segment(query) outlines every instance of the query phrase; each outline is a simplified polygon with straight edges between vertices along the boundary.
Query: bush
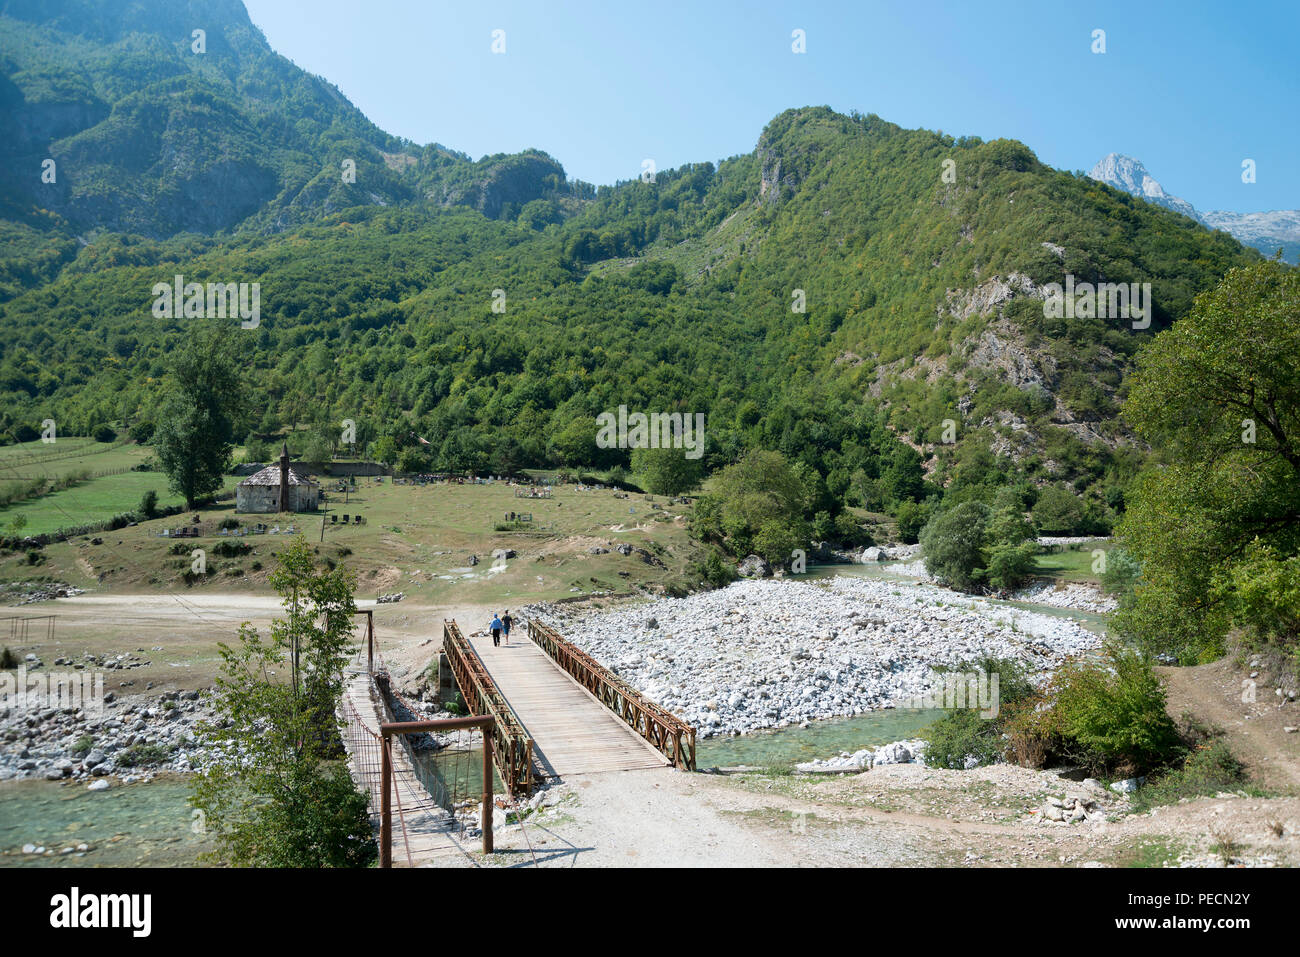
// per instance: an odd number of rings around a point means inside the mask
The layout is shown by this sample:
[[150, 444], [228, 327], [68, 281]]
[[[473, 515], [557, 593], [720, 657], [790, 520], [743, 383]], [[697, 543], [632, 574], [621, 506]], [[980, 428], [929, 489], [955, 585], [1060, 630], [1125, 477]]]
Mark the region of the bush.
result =
[[1224, 741], [1216, 737], [1197, 746], [1188, 754], [1182, 766], [1151, 778], [1134, 796], [1134, 809], [1140, 811], [1159, 805], [1176, 803], [1181, 799], [1215, 794], [1219, 791], [1238, 788], [1247, 781], [1246, 769]]
[[107, 425], [102, 425], [95, 429], [93, 433], [93, 437], [97, 442], [106, 443], [112, 443], [116, 438], [116, 431]]
[[1014, 590], [1033, 577], [1037, 569], [1036, 561], [1037, 545], [1033, 542], [1026, 542], [1019, 545], [1004, 544], [995, 546], [990, 550], [988, 559], [987, 580], [994, 588], [1009, 590]]
[[1032, 512], [1034, 520], [1041, 532], [1047, 535], [1070, 535], [1080, 531], [1084, 516], [1083, 504], [1077, 496], [1062, 486], [1052, 485], [1042, 490]]
[[143, 495], [139, 507], [139, 511], [142, 517], [146, 519], [154, 519], [157, 515], [157, 492], [153, 490], [148, 490]]
[[236, 519], [232, 517], [228, 517], [219, 522], [219, 528], [227, 530], [232, 530], [240, 527], [240, 522]]
[[169, 749], [157, 744], [134, 744], [117, 753], [114, 759], [114, 764], [119, 767], [147, 767], [165, 763], [170, 755]]
[[834, 537], [844, 546], [852, 548], [861, 548], [875, 544], [873, 537], [859, 522], [852, 514], [846, 511], [842, 511], [834, 517], [832, 524]]
[[1125, 778], [1166, 764], [1184, 750], [1176, 725], [1166, 712], [1166, 691], [1145, 655], [1111, 641], [1103, 648], [1103, 662], [1069, 662], [1055, 674], [1047, 692], [1051, 715], [1049, 726], [1060, 736], [1065, 752], [1098, 773], [1117, 773]]
[[19, 668], [19, 659], [7, 645], [0, 653], [0, 670], [12, 670]]
[[998, 675], [998, 714], [985, 718], [976, 707], [950, 710], [922, 733], [927, 743], [925, 758], [928, 766], [956, 769], [964, 769], [970, 756], [981, 766], [1003, 760], [1007, 747], [1004, 733], [1009, 709], [1032, 696], [1034, 689], [1025, 666], [1013, 659], [1001, 659], [987, 656], [972, 662], [963, 662], [951, 670], [960, 673], [978, 672], [989, 676]]
[[221, 540], [211, 546], [211, 550], [215, 555], [223, 557], [235, 557], [245, 555], [252, 551], [253, 546], [245, 542], [225, 540]]
[[139, 444], [143, 445], [148, 443], [152, 437], [155, 430], [155, 424], [151, 421], [145, 420], [138, 423], [131, 428], [129, 433], [132, 439]]
[[1113, 549], [1107, 552], [1105, 569], [1101, 576], [1101, 583], [1104, 591], [1111, 595], [1124, 596], [1130, 594], [1140, 577], [1140, 566], [1128, 553], [1121, 549]]
[[710, 548], [707, 557], [693, 569], [694, 577], [705, 582], [713, 588], [722, 588], [734, 581], [739, 577], [736, 569], [717, 548]]

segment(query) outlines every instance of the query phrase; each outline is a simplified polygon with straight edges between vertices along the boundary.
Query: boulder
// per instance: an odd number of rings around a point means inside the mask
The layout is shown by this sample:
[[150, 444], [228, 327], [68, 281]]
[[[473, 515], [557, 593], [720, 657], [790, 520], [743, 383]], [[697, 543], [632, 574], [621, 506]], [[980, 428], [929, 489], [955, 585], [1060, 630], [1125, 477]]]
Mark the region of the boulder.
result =
[[860, 556], [860, 563], [865, 564], [874, 563], [888, 560], [890, 556], [886, 550], [878, 546], [872, 546], [865, 549]]
[[771, 576], [771, 568], [767, 561], [757, 555], [751, 554], [740, 563], [738, 570], [740, 575], [747, 578], [766, 577]]

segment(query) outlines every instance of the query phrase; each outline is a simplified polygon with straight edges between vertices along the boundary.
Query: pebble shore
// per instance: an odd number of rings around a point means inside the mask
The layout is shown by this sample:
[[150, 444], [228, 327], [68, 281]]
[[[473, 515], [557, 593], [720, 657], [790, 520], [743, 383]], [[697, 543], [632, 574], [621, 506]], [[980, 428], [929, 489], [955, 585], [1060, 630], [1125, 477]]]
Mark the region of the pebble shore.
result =
[[680, 599], [663, 598], [606, 611], [544, 604], [524, 609], [523, 617], [535, 616], [553, 626], [648, 697], [698, 728], [700, 736], [747, 733], [894, 706], [928, 693], [935, 684], [935, 666], [950, 667], [985, 655], [1020, 660], [1036, 673], [1046, 674], [1069, 657], [1099, 646], [1100, 638], [1069, 620], [988, 602], [928, 584], [845, 577], [816, 580], [751, 580]]

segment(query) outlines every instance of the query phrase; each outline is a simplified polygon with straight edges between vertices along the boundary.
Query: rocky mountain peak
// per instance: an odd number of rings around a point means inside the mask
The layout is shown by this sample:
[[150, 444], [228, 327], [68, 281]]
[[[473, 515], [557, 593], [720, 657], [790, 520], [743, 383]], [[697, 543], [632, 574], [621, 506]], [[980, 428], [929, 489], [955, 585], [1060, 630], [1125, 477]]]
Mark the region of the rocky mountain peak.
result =
[[1110, 153], [1093, 167], [1088, 176], [1093, 179], [1199, 221], [1201, 217], [1190, 203], [1167, 192], [1138, 159], [1123, 154]]

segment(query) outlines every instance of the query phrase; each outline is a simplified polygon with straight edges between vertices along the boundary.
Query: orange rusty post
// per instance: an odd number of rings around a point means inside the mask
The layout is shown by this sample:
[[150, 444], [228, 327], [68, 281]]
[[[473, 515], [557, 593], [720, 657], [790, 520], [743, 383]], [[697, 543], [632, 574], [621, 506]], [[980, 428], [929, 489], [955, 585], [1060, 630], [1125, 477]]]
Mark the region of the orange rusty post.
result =
[[391, 755], [391, 738], [384, 733], [381, 743], [381, 818], [380, 863], [381, 868], [392, 868], [391, 844], [391, 835], [392, 829], [390, 791], [392, 778]]
[[482, 826], [483, 854], [493, 854], [493, 777], [491, 724], [493, 719], [489, 718], [482, 731], [483, 747], [483, 821]]
[[482, 805], [482, 824], [483, 850], [485, 854], [493, 853], [492, 810], [493, 793], [492, 736], [495, 720], [490, 714], [450, 719], [384, 723], [380, 725], [382, 743], [380, 867], [388, 868], [392, 867], [391, 840], [391, 813], [390, 790], [392, 785], [391, 746], [392, 736], [409, 733], [471, 729], [481, 729], [484, 746], [484, 763]]

